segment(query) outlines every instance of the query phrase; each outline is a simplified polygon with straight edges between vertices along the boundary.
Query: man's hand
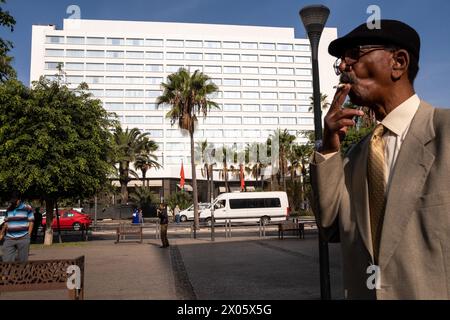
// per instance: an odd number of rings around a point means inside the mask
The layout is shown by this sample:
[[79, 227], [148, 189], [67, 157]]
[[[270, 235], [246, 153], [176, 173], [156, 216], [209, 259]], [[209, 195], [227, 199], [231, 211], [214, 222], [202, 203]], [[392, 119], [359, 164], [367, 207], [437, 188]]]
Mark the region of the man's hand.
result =
[[327, 154], [339, 151], [341, 140], [345, 135], [348, 127], [356, 125], [352, 117], [358, 116], [362, 116], [364, 112], [354, 109], [342, 109], [342, 106], [350, 90], [351, 86], [350, 84], [345, 84], [345, 86], [337, 90], [335, 96], [328, 112], [324, 119], [324, 125], [323, 146], [320, 152], [323, 154]]

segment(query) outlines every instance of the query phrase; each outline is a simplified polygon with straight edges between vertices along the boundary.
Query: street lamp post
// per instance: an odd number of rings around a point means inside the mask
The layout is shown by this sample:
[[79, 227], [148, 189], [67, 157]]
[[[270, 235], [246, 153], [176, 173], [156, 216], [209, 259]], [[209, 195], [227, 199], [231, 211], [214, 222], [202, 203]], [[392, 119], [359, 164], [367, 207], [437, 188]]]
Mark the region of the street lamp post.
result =
[[[311, 47], [312, 54], [313, 88], [314, 112], [314, 117], [316, 149], [320, 146], [322, 139], [322, 128], [321, 99], [318, 60], [318, 51], [320, 39], [323, 30], [329, 15], [330, 11], [326, 6], [320, 5], [311, 5], [302, 8], [299, 13], [303, 24], [307, 32]], [[330, 300], [331, 296], [329, 262], [328, 243], [324, 238], [320, 230], [320, 226], [318, 226], [319, 230], [319, 252], [320, 274], [321, 300]]]

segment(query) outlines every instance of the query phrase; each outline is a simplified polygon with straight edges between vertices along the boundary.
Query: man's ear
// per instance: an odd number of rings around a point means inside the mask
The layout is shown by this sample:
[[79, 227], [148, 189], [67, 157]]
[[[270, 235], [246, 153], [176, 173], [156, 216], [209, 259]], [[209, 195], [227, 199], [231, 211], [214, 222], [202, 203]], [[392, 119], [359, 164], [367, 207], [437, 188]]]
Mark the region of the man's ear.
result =
[[407, 75], [410, 61], [410, 57], [408, 51], [403, 49], [398, 49], [400, 50], [396, 50], [393, 54], [393, 62], [392, 71], [391, 75], [394, 80], [398, 80], [404, 75], [408, 76]]

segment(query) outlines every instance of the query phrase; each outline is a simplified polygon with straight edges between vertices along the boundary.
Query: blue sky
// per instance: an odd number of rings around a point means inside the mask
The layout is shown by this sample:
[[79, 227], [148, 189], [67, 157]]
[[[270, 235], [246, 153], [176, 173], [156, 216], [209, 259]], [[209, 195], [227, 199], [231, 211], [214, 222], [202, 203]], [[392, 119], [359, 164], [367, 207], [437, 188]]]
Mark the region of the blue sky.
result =
[[422, 40], [420, 71], [416, 83], [416, 90], [420, 97], [437, 106], [450, 107], [450, 92], [448, 83], [450, 74], [450, 18], [450, 1], [444, 0], [419, 1], [415, 0], [378, 1], [370, 0], [340, 0], [318, 1], [288, 0], [131, 0], [124, 1], [107, 0], [7, 0], [7, 4], [2, 7], [15, 17], [17, 23], [13, 33], [0, 29], [0, 37], [13, 41], [15, 47], [12, 53], [15, 59], [14, 64], [20, 80], [27, 84], [29, 83], [31, 30], [33, 24], [55, 24], [61, 29], [63, 19], [69, 16], [66, 12], [68, 6], [74, 4], [81, 8], [81, 18], [87, 19], [157, 21], [250, 25], [285, 27], [295, 27], [296, 37], [305, 37], [304, 29], [299, 19], [298, 12], [301, 7], [314, 3], [320, 3], [329, 7], [331, 11], [327, 26], [338, 28], [338, 34], [342, 36], [361, 23], [365, 22], [369, 16], [366, 12], [368, 6], [374, 4], [381, 8], [381, 17], [401, 20], [409, 24], [419, 32]]

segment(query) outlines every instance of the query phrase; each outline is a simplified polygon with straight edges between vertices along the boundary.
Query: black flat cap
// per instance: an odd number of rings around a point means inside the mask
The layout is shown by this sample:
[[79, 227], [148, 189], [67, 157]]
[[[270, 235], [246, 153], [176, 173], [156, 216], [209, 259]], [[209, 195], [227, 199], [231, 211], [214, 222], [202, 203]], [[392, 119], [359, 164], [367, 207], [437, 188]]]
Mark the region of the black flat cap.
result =
[[387, 45], [394, 45], [407, 50], [413, 56], [419, 61], [420, 49], [420, 38], [416, 30], [401, 21], [382, 19], [380, 23], [381, 28], [377, 29], [369, 29], [366, 23], [362, 24], [343, 37], [337, 39], [331, 42], [328, 49], [330, 54], [336, 57], [341, 57], [345, 50], [358, 45], [380, 44]]

